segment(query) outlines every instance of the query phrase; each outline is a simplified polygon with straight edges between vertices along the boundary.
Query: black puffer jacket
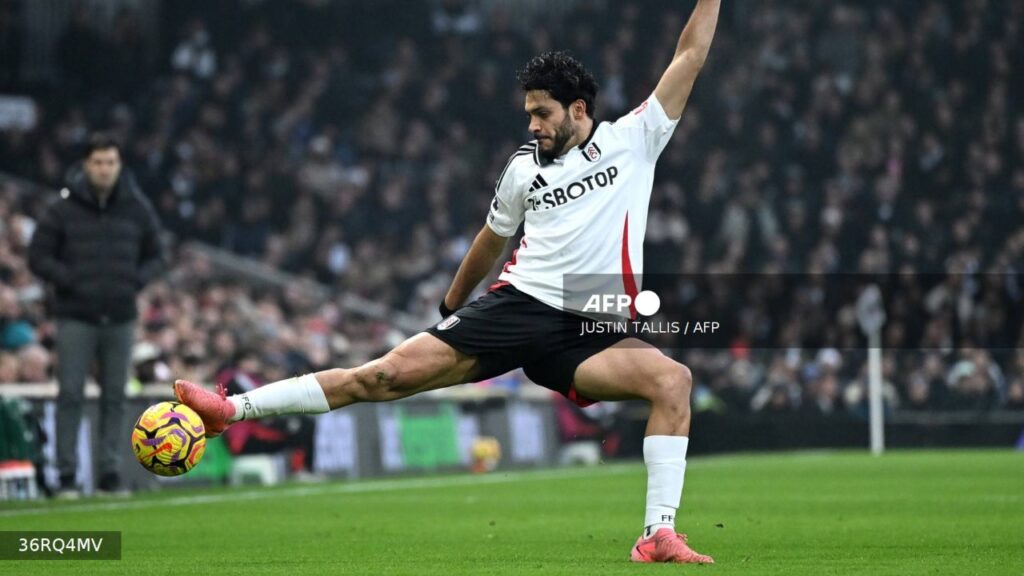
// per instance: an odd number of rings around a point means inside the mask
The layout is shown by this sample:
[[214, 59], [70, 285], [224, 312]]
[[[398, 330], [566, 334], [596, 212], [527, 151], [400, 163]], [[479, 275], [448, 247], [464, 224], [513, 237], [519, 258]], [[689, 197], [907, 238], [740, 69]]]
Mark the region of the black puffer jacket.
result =
[[38, 224], [29, 249], [29, 267], [38, 276], [54, 285], [56, 290], [56, 316], [100, 324], [127, 322], [137, 317], [136, 296], [140, 289], [163, 272], [167, 261], [159, 238], [160, 226], [154, 209], [143, 195], [131, 173], [123, 169], [115, 189], [102, 206], [89, 185], [81, 164], [77, 164], [68, 171], [67, 188], [61, 191], [61, 199], [50, 205]]

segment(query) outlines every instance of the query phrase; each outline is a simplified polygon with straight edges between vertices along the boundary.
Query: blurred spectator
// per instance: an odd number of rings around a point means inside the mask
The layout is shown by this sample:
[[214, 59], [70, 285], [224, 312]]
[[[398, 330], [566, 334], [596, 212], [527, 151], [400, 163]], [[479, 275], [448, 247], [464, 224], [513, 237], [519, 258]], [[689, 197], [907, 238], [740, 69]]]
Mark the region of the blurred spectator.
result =
[[20, 366], [17, 355], [9, 352], [0, 352], [0, 383], [10, 383], [19, 382], [20, 370]]
[[106, 47], [106, 41], [94, 27], [90, 19], [91, 12], [87, 4], [77, 4], [72, 10], [70, 21], [58, 40], [56, 49], [58, 65], [65, 80], [78, 90], [83, 90], [92, 83], [102, 85], [105, 78], [103, 53]]
[[14, 86], [20, 79], [24, 33], [24, 21], [21, 16], [22, 3], [14, 1], [0, 2], [0, 87], [7, 87]]
[[19, 373], [15, 381], [27, 383], [42, 383], [51, 381], [50, 369], [51, 357], [49, 352], [39, 345], [30, 345], [21, 350], [18, 355]]
[[925, 352], [923, 363], [910, 372], [905, 384], [903, 398], [908, 409], [915, 410], [924, 410], [937, 408], [948, 404], [949, 391], [945, 378], [945, 369], [942, 357], [939, 353], [933, 351]]
[[751, 400], [750, 408], [754, 411], [781, 412], [795, 411], [800, 408], [801, 402], [802, 389], [796, 379], [794, 370], [785, 357], [776, 357], [769, 368], [766, 381]]
[[23, 316], [20, 304], [17, 298], [17, 292], [12, 288], [0, 284], [0, 350], [17, 350], [34, 342], [36, 338], [33, 325]]
[[471, 6], [467, 0], [441, 0], [433, 14], [433, 23], [434, 31], [441, 35], [451, 34], [472, 35], [481, 31], [482, 19], [478, 10]]
[[998, 367], [990, 359], [988, 352], [983, 350], [970, 350], [963, 353], [963, 358], [953, 366], [948, 375], [947, 382], [950, 388], [949, 405], [954, 408], [966, 410], [982, 410], [994, 407], [999, 403], [1004, 384], [1002, 373]]
[[194, 75], [197, 79], [210, 80], [217, 71], [217, 60], [205, 22], [200, 19], [196, 19], [189, 24], [181, 40], [174, 50], [172, 56], [172, 66], [174, 70]]
[[1015, 410], [1024, 410], [1024, 376], [1017, 376], [1009, 384], [1007, 392], [1007, 400], [1005, 406], [1006, 409]]
[[808, 396], [803, 405], [805, 409], [817, 414], [829, 415], [842, 409], [841, 386], [835, 374], [825, 373], [814, 379], [808, 387]]
[[109, 56], [110, 80], [120, 97], [125, 97], [141, 89], [149, 79], [146, 67], [148, 50], [143, 37], [143, 27], [137, 14], [129, 9], [121, 7], [115, 17], [111, 32]]

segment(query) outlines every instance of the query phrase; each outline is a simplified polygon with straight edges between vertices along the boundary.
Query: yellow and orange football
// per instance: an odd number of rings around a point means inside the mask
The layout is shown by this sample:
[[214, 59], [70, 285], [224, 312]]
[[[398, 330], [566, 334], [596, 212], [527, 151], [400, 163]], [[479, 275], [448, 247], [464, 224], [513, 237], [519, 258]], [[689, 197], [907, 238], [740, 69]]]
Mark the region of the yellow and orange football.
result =
[[205, 450], [206, 440], [204, 425], [199, 415], [186, 405], [171, 401], [164, 401], [149, 407], [139, 418], [133, 429], [131, 439], [133, 450], [139, 462], [149, 471], [161, 476], [175, 476], [189, 472], [200, 460]]

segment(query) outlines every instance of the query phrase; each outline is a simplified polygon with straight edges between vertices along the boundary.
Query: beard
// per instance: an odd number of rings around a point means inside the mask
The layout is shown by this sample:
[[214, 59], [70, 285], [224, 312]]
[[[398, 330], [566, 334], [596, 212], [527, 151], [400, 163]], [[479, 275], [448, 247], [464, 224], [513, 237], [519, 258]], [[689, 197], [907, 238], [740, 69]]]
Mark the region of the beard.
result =
[[552, 140], [552, 147], [546, 152], [542, 147], [538, 146], [538, 151], [541, 156], [550, 161], [552, 161], [557, 158], [563, 153], [566, 146], [574, 134], [573, 126], [569, 116], [568, 114], [561, 125], [559, 125]]

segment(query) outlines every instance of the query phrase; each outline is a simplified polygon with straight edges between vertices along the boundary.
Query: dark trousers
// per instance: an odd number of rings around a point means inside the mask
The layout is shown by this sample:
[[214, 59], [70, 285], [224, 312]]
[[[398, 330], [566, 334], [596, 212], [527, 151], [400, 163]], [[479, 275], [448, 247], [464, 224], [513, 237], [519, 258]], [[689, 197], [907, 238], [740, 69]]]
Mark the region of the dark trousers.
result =
[[101, 325], [70, 319], [59, 319], [58, 323], [57, 344], [57, 375], [59, 386], [57, 405], [57, 463], [61, 479], [74, 478], [78, 466], [77, 451], [78, 438], [84, 402], [84, 385], [94, 361], [98, 364], [97, 379], [101, 389], [99, 433], [98, 475], [119, 473], [121, 456], [128, 441], [125, 423], [125, 388], [128, 380], [135, 326], [135, 322]]

